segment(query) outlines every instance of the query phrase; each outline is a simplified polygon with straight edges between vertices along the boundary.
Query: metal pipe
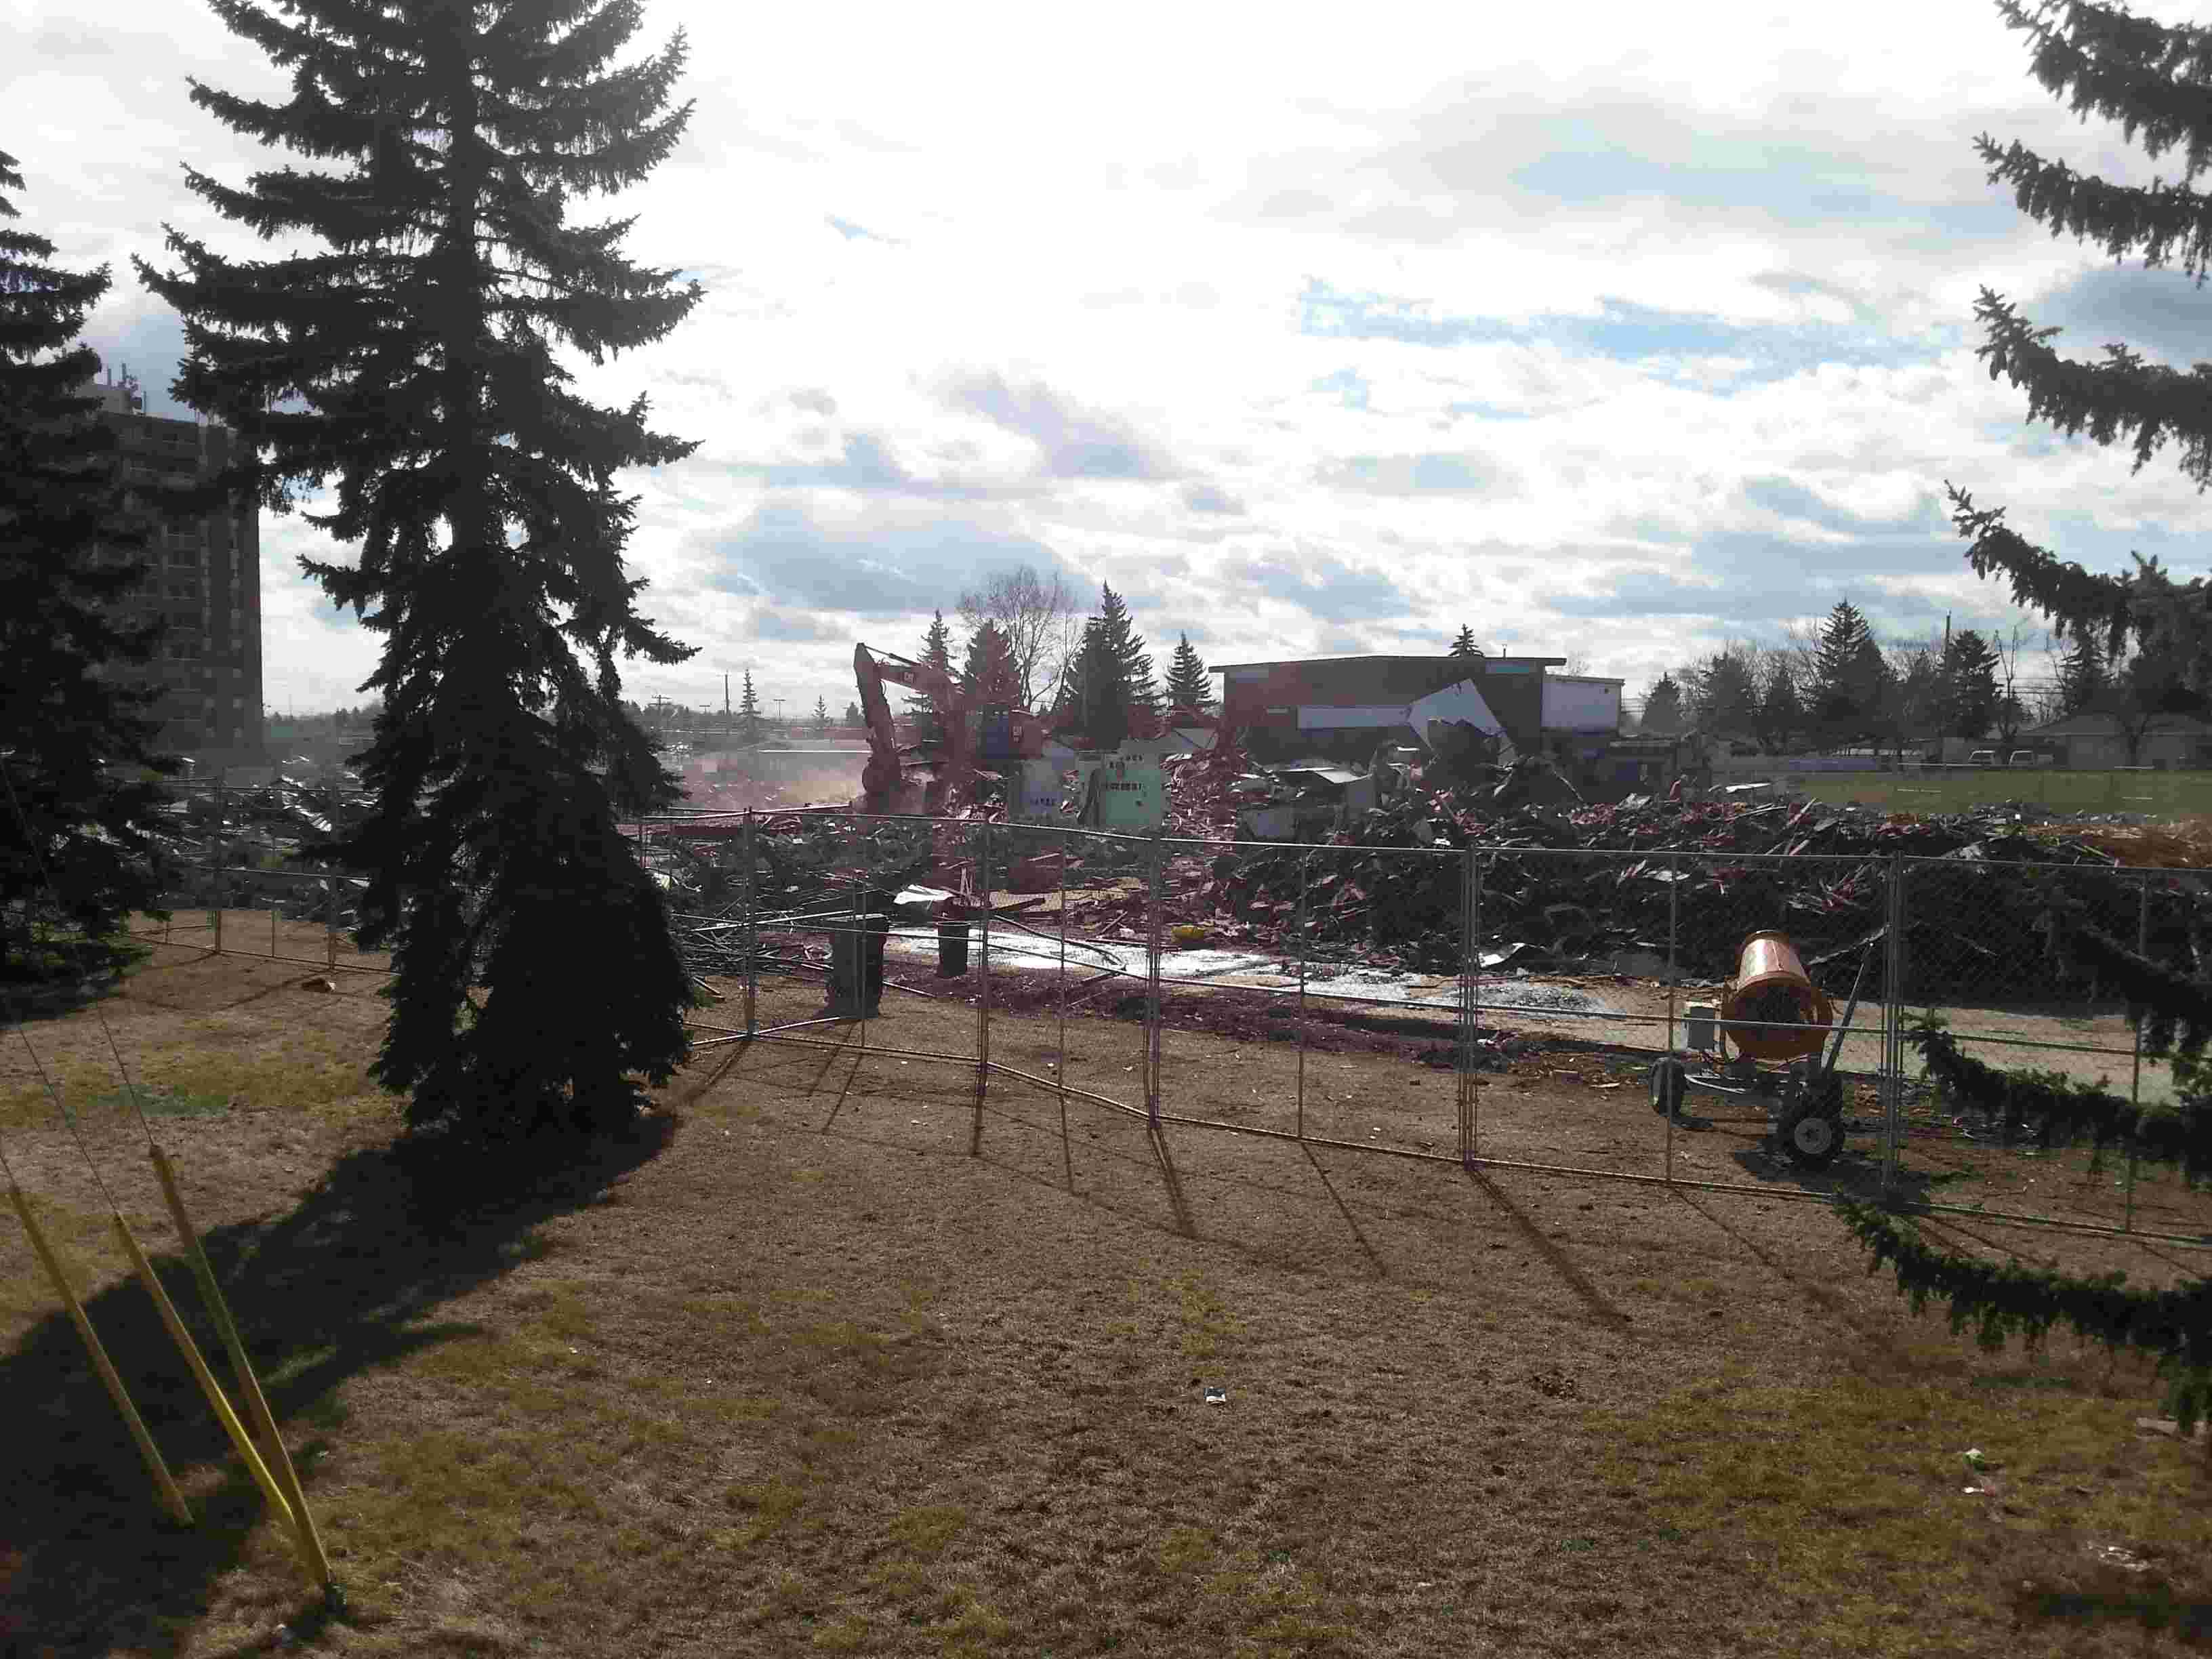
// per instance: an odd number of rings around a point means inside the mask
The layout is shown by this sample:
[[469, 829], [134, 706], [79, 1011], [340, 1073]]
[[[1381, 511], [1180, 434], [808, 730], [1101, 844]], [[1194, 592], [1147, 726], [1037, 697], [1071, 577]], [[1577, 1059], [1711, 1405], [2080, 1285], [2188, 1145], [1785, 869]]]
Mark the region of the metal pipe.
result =
[[1668, 865], [1668, 890], [1667, 1052], [1671, 1055], [1676, 1051], [1675, 1026], [1678, 994], [1679, 890], [1684, 878], [1680, 856], [1678, 853]]
[[1890, 857], [1887, 951], [1884, 992], [1887, 1034], [1881, 1090], [1884, 1111], [1881, 1182], [1886, 1190], [1893, 1188], [1897, 1176], [1899, 1144], [1902, 1132], [1904, 981], [1903, 924], [1905, 875], [1901, 860], [1895, 854]]
[[[1064, 1091], [1069, 1097], [1118, 1112], [1134, 1119], [1142, 1119], [1145, 1115], [1142, 1110], [1103, 1095], [1072, 1087]], [[994, 1062], [993, 1070], [996, 1075], [1030, 1083], [1042, 1090], [1052, 1091], [1058, 1089], [1054, 1080], [1042, 1078], [1021, 1068]]]
[[1297, 915], [1297, 1034], [1296, 1111], [1297, 1139], [1304, 1140], [1308, 1037], [1307, 1027], [1308, 931], [1308, 900], [1312, 854], [1310, 849], [1301, 859], [1299, 866], [1299, 890]]
[[194, 1523], [191, 1509], [92, 1324], [59, 1257], [38, 1224], [24, 1194], [10, 1176], [10, 1199], [40, 1261], [55, 1287], [96, 1370], [137, 1446], [165, 1510], [178, 1525], [189, 1528]]
[[[2124, 1186], [2123, 1231], [2131, 1233], [2139, 1159], [2137, 1138], [2132, 1128], [2129, 1137], [2128, 1161]], [[2142, 1019], [2140, 1016], [2132, 1023], [2133, 1030], [2130, 1100], [2139, 1113], [2142, 1071]], [[2139, 884], [2137, 955], [2147, 955], [2148, 899], [2150, 878], [2147, 871]]]
[[222, 878], [225, 862], [221, 854], [227, 847], [227, 774], [219, 770], [217, 787], [217, 812], [214, 842], [216, 853], [213, 860], [214, 886], [212, 901], [215, 906], [214, 927], [215, 936], [214, 949], [219, 955], [223, 950], [223, 902], [225, 896]]
[[1147, 913], [1147, 984], [1145, 1024], [1146, 1047], [1143, 1073], [1146, 1115], [1157, 1125], [1160, 1113], [1161, 919], [1164, 843], [1157, 836], [1151, 841]]
[[750, 1038], [757, 1030], [757, 1010], [758, 935], [757, 826], [753, 810], [749, 806], [744, 812], [741, 843], [742, 872], [740, 901], [744, 919], [744, 1010], [746, 1036]]
[[977, 1006], [977, 1043], [974, 1114], [970, 1156], [980, 1156], [984, 1108], [989, 1071], [989, 1018], [991, 1004], [991, 959], [993, 888], [990, 854], [990, 823], [986, 819], [977, 824], [977, 883], [982, 906], [979, 974], [981, 981]]
[[1456, 1112], [1459, 1150], [1462, 1164], [1473, 1157], [1475, 1150], [1473, 1116], [1476, 1090], [1475, 1066], [1476, 1024], [1473, 1006], [1476, 994], [1474, 981], [1479, 958], [1479, 901], [1476, 887], [1479, 866], [1474, 840], [1470, 836], [1462, 853], [1462, 935]]
[[[857, 848], [859, 871], [851, 897], [850, 912], [854, 987], [859, 1018], [858, 1043], [861, 1055], [865, 1058], [867, 1043], [868, 1012], [871, 1001], [870, 969], [872, 955], [864, 907], [867, 898], [868, 855], [866, 848]], [[857, 844], [860, 839], [859, 823], [848, 818], [847, 826], [848, 842]]]
[[1828, 1047], [1821, 1068], [1824, 1075], [1832, 1075], [1839, 1061], [1842, 1045], [1854, 1018], [1861, 996], [1863, 981], [1871, 961], [1870, 948], [1863, 957], [1854, 983], [1853, 989], [1842, 1020], [1836, 1026], [1834, 1040]]
[[1073, 1190], [1071, 1145], [1067, 1123], [1066, 1048], [1066, 929], [1068, 837], [1063, 831], [1059, 839], [1058, 883], [1058, 954], [1056, 996], [1057, 1033], [1054, 1071], [1059, 1087], [1059, 1103], [1065, 1171], [1070, 1191]]

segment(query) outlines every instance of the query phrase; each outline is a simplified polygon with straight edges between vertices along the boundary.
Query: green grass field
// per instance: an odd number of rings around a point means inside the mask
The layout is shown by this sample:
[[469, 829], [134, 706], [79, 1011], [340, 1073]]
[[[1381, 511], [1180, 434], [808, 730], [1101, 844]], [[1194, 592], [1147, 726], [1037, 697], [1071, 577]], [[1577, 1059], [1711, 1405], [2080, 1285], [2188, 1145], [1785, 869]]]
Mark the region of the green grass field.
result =
[[2212, 813], [2212, 771], [2079, 771], [2025, 768], [1976, 770], [1802, 775], [1791, 780], [1816, 799], [1832, 803], [1856, 802], [1899, 811], [1938, 813], [1964, 811], [1983, 805], [2012, 802], [2033, 803], [2057, 810], [2132, 812], [2166, 817]]

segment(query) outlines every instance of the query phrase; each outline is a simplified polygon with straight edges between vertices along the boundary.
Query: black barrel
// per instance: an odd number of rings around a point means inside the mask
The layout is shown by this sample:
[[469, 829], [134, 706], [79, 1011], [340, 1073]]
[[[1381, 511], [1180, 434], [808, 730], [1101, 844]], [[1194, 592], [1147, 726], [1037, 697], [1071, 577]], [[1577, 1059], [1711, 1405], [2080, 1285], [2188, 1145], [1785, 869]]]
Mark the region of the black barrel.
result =
[[964, 974], [968, 968], [970, 939], [970, 925], [964, 921], [941, 921], [939, 926], [938, 974], [939, 977], [957, 977]]

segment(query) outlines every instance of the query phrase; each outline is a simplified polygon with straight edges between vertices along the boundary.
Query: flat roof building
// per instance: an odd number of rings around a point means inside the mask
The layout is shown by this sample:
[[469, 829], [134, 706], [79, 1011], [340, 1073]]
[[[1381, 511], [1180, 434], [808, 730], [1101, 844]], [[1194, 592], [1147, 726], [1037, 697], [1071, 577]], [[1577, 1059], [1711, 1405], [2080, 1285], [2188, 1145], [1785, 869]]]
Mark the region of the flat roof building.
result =
[[1410, 724], [1413, 705], [1451, 685], [1473, 682], [1490, 712], [1522, 751], [1534, 754], [1541, 746], [1547, 670], [1565, 665], [1566, 658], [1375, 654], [1216, 665], [1224, 679], [1221, 726], [1239, 732], [1254, 759], [1267, 761], [1312, 756], [1344, 758], [1368, 756], [1380, 742], [1420, 740]]
[[[163, 726], [156, 747], [215, 764], [258, 764], [264, 757], [258, 507], [246, 505], [194, 520], [154, 524], [144, 550], [149, 577], [120, 607], [133, 623], [160, 616], [170, 625], [155, 662], [112, 669], [118, 679], [158, 684], [163, 695], [152, 712]], [[125, 484], [151, 493], [168, 484], [200, 482], [228, 463], [234, 438], [226, 427], [149, 416], [127, 373], [119, 384], [87, 386], [82, 395], [100, 399], [97, 417], [118, 436], [118, 462]]]

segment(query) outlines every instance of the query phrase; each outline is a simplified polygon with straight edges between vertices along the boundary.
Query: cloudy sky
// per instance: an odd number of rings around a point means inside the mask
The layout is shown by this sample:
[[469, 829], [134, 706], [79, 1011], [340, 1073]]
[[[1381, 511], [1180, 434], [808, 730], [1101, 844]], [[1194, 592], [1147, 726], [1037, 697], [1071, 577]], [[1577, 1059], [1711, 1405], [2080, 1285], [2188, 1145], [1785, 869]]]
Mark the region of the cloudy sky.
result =
[[[2132, 548], [2196, 574], [2209, 506], [2179, 475], [2024, 426], [2022, 395], [1988, 380], [1972, 356], [1975, 290], [1992, 285], [2083, 354], [2118, 337], [2175, 364], [2197, 361], [2212, 297], [2051, 238], [1985, 180], [1970, 141], [1984, 130], [2132, 182], [2155, 171], [2111, 128], [2081, 125], [2027, 77], [2025, 46], [1980, 0], [1860, 6], [1519, 8], [1371, 5], [1356, 17], [1238, 5], [1083, 9], [729, 7], [714, 0], [648, 0], [641, 50], [685, 28], [693, 124], [678, 156], [611, 210], [637, 214], [633, 257], [698, 276], [707, 299], [671, 340], [582, 376], [603, 402], [650, 394], [660, 428], [702, 442], [688, 463], [635, 477], [644, 610], [700, 653], [682, 670], [635, 667], [634, 693], [718, 702], [726, 669], [796, 711], [848, 701], [854, 640], [911, 653], [929, 614], [982, 574], [1024, 562], [1123, 592], [1162, 662], [1183, 632], [1211, 663], [1319, 653], [1441, 650], [1462, 623], [1491, 648], [1567, 657], [1640, 693], [1659, 671], [1737, 636], [1771, 641], [1848, 596], [1896, 638], [2008, 616], [2005, 593], [1967, 573], [1942, 503], [1947, 477], [2090, 568], [2121, 568]], [[185, 79], [281, 98], [279, 74], [191, 2], [0, 0], [12, 40], [0, 142], [26, 173], [25, 223], [118, 279], [88, 337], [167, 413], [180, 330], [131, 273], [129, 254], [161, 258], [161, 225], [252, 251], [181, 185], [187, 163], [228, 182], [283, 164], [189, 105]], [[329, 547], [295, 518], [264, 524], [266, 701], [305, 710], [354, 701], [376, 642], [297, 574], [296, 557]]]

